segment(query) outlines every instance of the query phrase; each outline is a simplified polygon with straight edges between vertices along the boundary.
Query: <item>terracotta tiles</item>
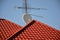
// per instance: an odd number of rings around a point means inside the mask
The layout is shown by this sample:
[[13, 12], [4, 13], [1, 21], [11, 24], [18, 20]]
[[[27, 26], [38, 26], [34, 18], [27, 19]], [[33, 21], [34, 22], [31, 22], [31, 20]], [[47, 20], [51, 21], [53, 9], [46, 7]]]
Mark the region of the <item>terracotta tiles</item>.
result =
[[4, 19], [0, 19], [0, 40], [7, 40], [9, 38], [22, 29], [22, 27], [14, 23]]
[[60, 40], [60, 31], [53, 28], [45, 24], [38, 21], [33, 20], [32, 22], [27, 25], [21, 30], [8, 39], [9, 40], [13, 40], [11, 39], [16, 40]]
[[60, 40], [60, 31], [56, 29], [52, 28], [52, 27], [38, 21], [33, 20], [33, 21], [28, 24], [23, 28], [20, 26], [14, 23], [4, 19], [0, 19], [0, 40]]

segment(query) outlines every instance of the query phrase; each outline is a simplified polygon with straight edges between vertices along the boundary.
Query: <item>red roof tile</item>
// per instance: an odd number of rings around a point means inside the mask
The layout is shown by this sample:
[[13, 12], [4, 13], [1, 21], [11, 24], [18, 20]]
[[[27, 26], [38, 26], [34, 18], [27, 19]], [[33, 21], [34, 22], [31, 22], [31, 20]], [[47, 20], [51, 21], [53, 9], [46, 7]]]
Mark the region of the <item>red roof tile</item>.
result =
[[31, 40], [29, 39], [34, 40], [60, 40], [60, 31], [53, 28], [52, 27], [38, 21], [33, 20], [32, 22], [27, 25], [21, 30], [8, 39], [9, 40], [13, 39], [16, 40], [26, 40], [24, 39], [29, 40]]
[[59, 40], [60, 38], [60, 31], [53, 28], [45, 24], [38, 21], [33, 20], [32, 22], [28, 24], [22, 29], [22, 27], [14, 23], [4, 19], [0, 19], [0, 40], [13, 40], [11, 39], [16, 40], [26, 40], [24, 39], [28, 40], [32, 39], [30, 40], [36, 40], [34, 39], [39, 40], [43, 40], [41, 39], [46, 40]]
[[0, 19], [0, 40], [5, 40], [9, 38], [22, 29], [22, 27], [10, 21], [4, 19]]

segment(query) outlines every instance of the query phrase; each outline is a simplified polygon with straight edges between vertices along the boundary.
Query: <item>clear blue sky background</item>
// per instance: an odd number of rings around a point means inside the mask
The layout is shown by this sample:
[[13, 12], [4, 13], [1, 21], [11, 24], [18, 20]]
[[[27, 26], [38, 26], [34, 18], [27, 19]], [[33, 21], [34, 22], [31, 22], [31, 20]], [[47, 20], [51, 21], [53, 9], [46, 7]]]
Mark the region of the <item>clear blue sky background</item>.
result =
[[[47, 8], [49, 10], [29, 10], [29, 13], [32, 14], [43, 16], [44, 18], [32, 16], [33, 19], [36, 20], [40, 21], [53, 27], [54, 28], [58, 29], [59, 31], [60, 29], [60, 0], [28, 0], [28, 4], [30, 4], [27, 6], [38, 8]], [[23, 9], [19, 9], [15, 8], [15, 6], [18, 7], [19, 6], [23, 6], [23, 0], [3, 0], [1, 4], [0, 2], [0, 18], [4, 18], [16, 23], [17, 24], [24, 26], [25, 24], [25, 23], [22, 19], [23, 13], [24, 15], [24, 10]]]

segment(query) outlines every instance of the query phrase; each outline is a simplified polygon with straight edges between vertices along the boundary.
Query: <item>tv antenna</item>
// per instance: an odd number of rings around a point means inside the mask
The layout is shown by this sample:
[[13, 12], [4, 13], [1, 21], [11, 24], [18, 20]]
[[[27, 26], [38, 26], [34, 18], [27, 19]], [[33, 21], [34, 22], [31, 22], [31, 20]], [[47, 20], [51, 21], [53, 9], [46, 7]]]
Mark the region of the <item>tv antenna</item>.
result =
[[[42, 9], [43, 10], [47, 10], [44, 8], [32, 8], [27, 6], [27, 0], [24, 0], [24, 7], [16, 7], [19, 9], [24, 9], [25, 11], [24, 15], [23, 16], [23, 20], [27, 23], [32, 20], [32, 19], [31, 15], [33, 14], [29, 14], [28, 12], [28, 9], [33, 9], [38, 10]], [[34, 16], [41, 17], [43, 16], [32, 15]]]

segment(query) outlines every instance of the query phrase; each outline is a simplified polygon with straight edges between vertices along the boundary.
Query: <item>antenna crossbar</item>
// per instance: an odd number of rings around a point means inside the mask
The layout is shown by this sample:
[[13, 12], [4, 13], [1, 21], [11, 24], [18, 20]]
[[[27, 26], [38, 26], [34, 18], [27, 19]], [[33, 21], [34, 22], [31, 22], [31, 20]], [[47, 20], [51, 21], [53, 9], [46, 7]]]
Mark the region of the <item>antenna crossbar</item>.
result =
[[[40, 10], [40, 9], [43, 10], [48, 10], [45, 8], [28, 8], [30, 7], [26, 8], [29, 9]], [[25, 9], [25, 7], [16, 7], [19, 9]]]
[[27, 0], [24, 0], [24, 7], [16, 7], [19, 9], [25, 9], [25, 13], [28, 13], [28, 9], [40, 10], [48, 10], [45, 8], [36, 8], [28, 7], [27, 4]]

